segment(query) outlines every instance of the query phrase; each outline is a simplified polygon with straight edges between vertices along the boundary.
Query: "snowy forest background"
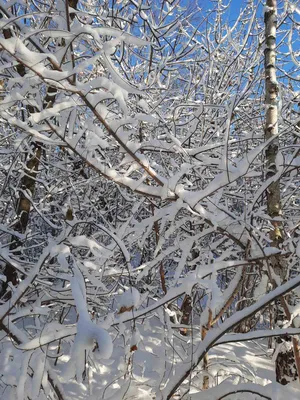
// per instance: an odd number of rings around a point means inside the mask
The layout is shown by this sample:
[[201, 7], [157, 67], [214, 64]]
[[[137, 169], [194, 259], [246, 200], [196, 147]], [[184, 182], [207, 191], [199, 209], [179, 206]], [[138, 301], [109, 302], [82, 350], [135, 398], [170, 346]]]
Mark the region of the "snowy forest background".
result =
[[256, 399], [300, 399], [300, 351], [297, 336], [300, 332], [300, 244], [299, 179], [300, 151], [300, 1], [277, 0], [219, 1], [200, 2], [181, 0], [1, 0], [0, 6], [0, 398], [13, 400], [122, 399], [183, 399], [187, 400]]

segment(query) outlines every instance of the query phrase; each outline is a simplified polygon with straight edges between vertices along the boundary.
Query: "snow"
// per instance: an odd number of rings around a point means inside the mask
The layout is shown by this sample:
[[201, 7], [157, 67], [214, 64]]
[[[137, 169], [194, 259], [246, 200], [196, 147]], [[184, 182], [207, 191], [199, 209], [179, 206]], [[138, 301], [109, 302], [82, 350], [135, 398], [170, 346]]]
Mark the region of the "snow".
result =
[[[262, 398], [269, 400], [285, 400], [289, 396], [295, 399], [300, 396], [300, 390], [295, 388], [281, 385], [277, 383], [274, 383], [263, 386], [256, 384], [252, 383], [232, 385], [224, 383], [216, 387], [211, 389], [205, 392], [201, 392], [201, 394], [190, 395], [189, 398], [191, 400], [218, 400], [237, 393], [251, 393], [259, 395]], [[245, 398], [243, 394], [243, 398]]]
[[16, 392], [17, 400], [23, 400], [24, 396], [25, 388], [25, 384], [27, 377], [27, 370], [29, 361], [32, 354], [31, 352], [27, 352], [24, 357], [21, 365], [20, 374], [18, 381], [17, 388]]
[[[280, 35], [287, 40], [276, 43], [281, 107], [265, 105], [261, 75], [263, 71], [262, 54], [263, 13], [270, 10], [249, 2], [238, 14], [235, 22], [223, 25], [228, 11], [222, 2], [216, 2], [214, 11], [199, 10], [190, 16], [182, 3], [163, 2], [157, 14], [144, 0], [115, 1], [109, 10], [101, 4], [93, 10], [90, 2], [83, 2], [78, 10], [69, 7], [70, 19], [65, 17], [69, 6], [62, 0], [48, 12], [19, 7], [14, 1], [1, 2], [0, 41], [1, 52], [0, 113], [1, 124], [0, 203], [0, 288], [8, 287], [8, 294], [0, 297], [0, 397], [6, 400], [25, 399], [135, 400], [140, 399], [239, 399], [299, 397], [299, 382], [282, 387], [275, 384], [275, 336], [300, 336], [299, 288], [299, 279], [298, 146], [296, 142], [299, 119], [295, 110], [298, 93], [291, 84], [282, 84], [282, 76], [294, 83], [299, 77], [292, 68], [287, 75], [285, 66], [292, 62], [298, 67], [297, 30], [285, 13], [297, 10], [294, 5], [282, 8]], [[280, 182], [283, 213], [278, 217], [268, 216], [267, 195], [275, 182]], [[265, 142], [263, 115], [277, 109], [280, 113], [278, 134]], [[281, 324], [274, 322], [272, 304], [287, 294], [290, 315]], [[265, 151], [273, 142], [278, 149], [274, 165], [275, 173], [266, 180]], [[270, 293], [269, 273], [275, 260], [286, 266], [285, 283], [278, 275], [271, 276], [279, 286]], [[283, 225], [285, 234], [280, 248], [272, 247], [269, 232], [276, 221]], [[238, 332], [246, 317], [258, 322], [246, 333]], [[5, 267], [18, 270], [18, 283], [11, 283]], [[18, 208], [28, 202], [30, 209], [29, 218]], [[73, 208], [73, 221], [65, 218], [68, 206]], [[202, 391], [204, 376], [209, 378], [209, 390]], [[40, 161], [33, 158], [36, 148], [43, 150]], [[51, 101], [45, 107], [44, 100], [52, 88]], [[202, 336], [211, 317], [215, 323]], [[184, 310], [183, 303], [191, 300], [191, 310]], [[20, 227], [19, 220], [26, 220], [26, 227]], [[202, 361], [207, 357], [207, 368]]]
[[276, 298], [290, 291], [294, 288], [300, 285], [300, 276], [292, 279], [288, 282], [278, 287], [264, 296], [254, 304], [241, 311], [237, 312], [227, 319], [221, 324], [219, 326], [209, 330], [205, 338], [198, 346], [193, 355], [193, 361], [192, 365], [186, 360], [188, 363], [188, 367], [181, 363], [176, 367], [172, 377], [162, 392], [162, 400], [167, 399], [170, 393], [177, 387], [178, 383], [182, 383], [189, 373], [190, 369], [194, 369], [200, 362], [210, 347], [212, 347], [217, 340], [224, 335], [227, 331], [246, 318], [253, 315], [263, 307], [268, 304]]
[[297, 244], [296, 251], [297, 256], [300, 258], [300, 239]]
[[279, 329], [267, 330], [269, 331], [262, 330], [258, 330], [242, 334], [226, 334], [213, 345], [216, 346], [220, 345], [224, 343], [228, 343], [248, 341], [258, 339], [278, 336], [291, 335], [296, 335], [300, 334], [300, 330], [298, 326], [294, 328]]
[[32, 361], [33, 363], [33, 368], [34, 372], [31, 390], [31, 397], [34, 398], [38, 398], [38, 397], [40, 390], [41, 385], [45, 371], [45, 356], [46, 356], [44, 352], [40, 351], [35, 354]]
[[70, 359], [65, 367], [64, 374], [64, 379], [67, 380], [76, 377], [78, 382], [82, 382], [82, 377], [85, 367], [85, 353], [92, 350], [94, 343], [94, 339], [97, 343], [98, 347], [97, 351], [100, 358], [103, 359], [108, 359], [111, 357], [113, 350], [113, 345], [111, 337], [107, 331], [95, 323], [91, 321], [89, 314], [86, 307], [86, 298], [85, 285], [83, 277], [77, 266], [73, 266], [74, 277], [70, 279], [71, 283], [72, 293], [75, 301], [77, 313], [79, 314], [77, 325], [77, 333], [72, 347]]
[[75, 106], [76, 108], [76, 103], [72, 100], [68, 100], [68, 101], [57, 103], [52, 107], [44, 110], [38, 113], [34, 113], [30, 116], [29, 120], [33, 123], [37, 123], [45, 119], [49, 118], [53, 116], [57, 116], [63, 111], [67, 109], [71, 108]]
[[128, 309], [133, 307], [137, 307], [139, 305], [140, 299], [140, 294], [138, 290], [134, 287], [129, 287], [129, 288], [120, 295], [119, 294], [117, 301], [120, 309], [121, 308], [123, 307]]

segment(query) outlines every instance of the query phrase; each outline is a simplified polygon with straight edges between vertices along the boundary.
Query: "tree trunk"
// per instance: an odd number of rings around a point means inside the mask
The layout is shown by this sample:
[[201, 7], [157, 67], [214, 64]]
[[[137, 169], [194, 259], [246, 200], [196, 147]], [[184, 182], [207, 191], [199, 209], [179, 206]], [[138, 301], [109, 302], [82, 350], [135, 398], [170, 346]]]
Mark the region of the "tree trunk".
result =
[[[15, 231], [23, 234], [26, 230], [28, 224], [29, 216], [31, 205], [30, 201], [28, 197], [32, 197], [35, 189], [35, 183], [42, 152], [41, 146], [38, 143], [33, 151], [33, 156], [27, 161], [25, 170], [24, 171], [24, 175], [21, 180], [20, 187], [19, 197], [16, 214], [17, 214], [17, 221], [14, 227]], [[3, 283], [0, 293], [2, 297], [5, 294], [8, 287], [8, 283], [10, 282], [14, 285], [16, 285], [18, 281], [17, 273], [14, 267], [10, 264], [6, 264], [4, 271], [4, 275], [6, 276], [6, 282]], [[17, 236], [12, 236], [12, 241], [10, 245], [10, 250], [15, 250], [23, 244]], [[25, 192], [27, 195], [26, 197]]]
[[[266, 181], [276, 175], [277, 171], [276, 162], [279, 147], [278, 130], [278, 98], [279, 88], [276, 76], [276, 41], [277, 19], [277, 4], [276, 0], [266, 0], [265, 19], [265, 41], [266, 45], [265, 52], [265, 80], [266, 100], [265, 133], [265, 140], [274, 139], [266, 149]], [[276, 362], [276, 381], [284, 385], [291, 381], [296, 380], [298, 375], [295, 360], [292, 339], [288, 337], [277, 339], [278, 351]], [[269, 215], [272, 219], [272, 229], [270, 233], [271, 245], [274, 247], [279, 247], [282, 241], [282, 225], [276, 218], [282, 215], [280, 185], [280, 179], [278, 178], [269, 185], [267, 191], [267, 210]], [[287, 270], [282, 262], [278, 262], [275, 258], [272, 260], [272, 266], [274, 271], [283, 281], [286, 277]], [[278, 303], [278, 311], [275, 317], [275, 324], [277, 324], [285, 317], [281, 305]]]
[[[37, 142], [33, 142], [32, 145], [33, 149], [32, 154], [27, 161], [23, 176], [20, 183], [19, 198], [16, 213], [17, 217], [17, 221], [14, 227], [15, 232], [25, 233], [28, 224], [31, 205], [30, 201], [28, 197], [33, 197], [35, 189], [36, 178], [43, 150], [41, 143]], [[7, 263], [3, 271], [7, 281], [3, 283], [0, 289], [0, 298], [4, 296], [8, 299], [10, 298], [10, 294], [6, 294], [9, 282], [14, 285], [17, 285], [18, 281], [18, 275], [13, 265]], [[57, 92], [56, 88], [49, 86], [47, 89], [46, 95], [43, 102], [43, 108], [45, 109], [54, 104]], [[68, 25], [70, 24], [69, 17], [69, 7], [77, 9], [78, 0], [69, 0], [66, 4], [66, 8]], [[10, 250], [14, 250], [22, 246], [22, 243], [18, 237], [13, 236], [10, 246]], [[22, 64], [17, 64], [16, 69], [19, 75], [23, 77], [26, 72], [25, 66]], [[13, 36], [10, 29], [3, 29], [4, 38], [8, 39]], [[35, 112], [35, 108], [29, 105], [25, 107], [30, 115]], [[71, 12], [70, 16], [73, 21], [75, 14]], [[71, 49], [71, 59], [73, 56], [72, 47]], [[0, 19], [4, 17], [0, 12]], [[23, 114], [23, 120], [27, 117]]]
[[[14, 231], [21, 233], [25, 233], [28, 222], [31, 205], [28, 197], [32, 197], [35, 187], [35, 181], [42, 152], [42, 149], [39, 143], [33, 143], [33, 154], [27, 161], [23, 176], [20, 183], [19, 198], [17, 205], [16, 216], [17, 214], [17, 220], [14, 226]], [[13, 265], [7, 263], [3, 272], [6, 277], [6, 282], [3, 282], [0, 291], [0, 297], [6, 295], [6, 299], [10, 298], [10, 294], [6, 294], [9, 283], [15, 286], [18, 282], [18, 275], [16, 270]], [[18, 237], [12, 235], [12, 240], [9, 249], [14, 250], [21, 246], [22, 243]], [[26, 72], [24, 65], [17, 63], [16, 70], [22, 78]], [[13, 35], [10, 29], [4, 29], [3, 32], [5, 38], [10, 39]], [[25, 107], [29, 113], [34, 113], [34, 108], [29, 105]], [[22, 117], [24, 121], [26, 119], [25, 112], [23, 112]], [[4, 17], [1, 13], [0, 19]]]

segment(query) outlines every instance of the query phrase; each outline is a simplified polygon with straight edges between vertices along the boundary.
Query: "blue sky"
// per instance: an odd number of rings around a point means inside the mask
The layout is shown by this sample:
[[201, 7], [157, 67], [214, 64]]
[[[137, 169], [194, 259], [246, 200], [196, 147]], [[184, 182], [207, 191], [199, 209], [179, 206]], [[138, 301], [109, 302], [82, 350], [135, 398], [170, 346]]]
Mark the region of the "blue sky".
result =
[[[231, 0], [230, 6], [228, 11], [229, 21], [234, 21], [239, 14], [240, 10], [240, 9], [244, 7], [246, 3], [246, 0]], [[212, 8], [216, 3], [209, 0], [199, 0], [198, 3], [199, 4], [201, 8], [206, 9]], [[228, 4], [229, 2], [230, 1], [226, 0], [222, 3], [224, 4]]]

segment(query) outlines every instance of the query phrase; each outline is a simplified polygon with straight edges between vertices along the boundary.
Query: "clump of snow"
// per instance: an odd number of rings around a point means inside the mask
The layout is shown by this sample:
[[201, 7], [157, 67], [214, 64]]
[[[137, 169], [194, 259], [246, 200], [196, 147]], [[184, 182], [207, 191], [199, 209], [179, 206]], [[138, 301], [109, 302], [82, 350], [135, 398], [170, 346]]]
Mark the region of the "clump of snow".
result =
[[79, 317], [77, 324], [77, 332], [74, 343], [72, 348], [71, 357], [65, 369], [64, 378], [69, 379], [76, 376], [78, 382], [82, 382], [82, 377], [85, 367], [85, 352], [92, 350], [95, 340], [97, 343], [98, 351], [100, 358], [107, 359], [111, 357], [113, 350], [113, 345], [111, 337], [107, 331], [94, 323], [90, 319], [86, 304], [86, 295], [84, 279], [77, 266], [74, 266], [74, 277], [70, 280], [71, 282], [72, 293], [75, 301], [76, 307]]
[[118, 303], [119, 313], [122, 313], [126, 311], [131, 311], [132, 309], [137, 307], [140, 301], [140, 295], [139, 291], [135, 288], [133, 287], [129, 287], [128, 289], [119, 296], [117, 303]]
[[296, 328], [300, 328], [300, 315], [298, 315], [293, 319], [293, 323], [295, 327]]
[[265, 274], [263, 274], [261, 278], [261, 282], [259, 284], [255, 289], [254, 294], [254, 298], [258, 298], [262, 296], [266, 293], [267, 289], [268, 281], [268, 276]]

